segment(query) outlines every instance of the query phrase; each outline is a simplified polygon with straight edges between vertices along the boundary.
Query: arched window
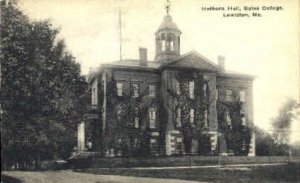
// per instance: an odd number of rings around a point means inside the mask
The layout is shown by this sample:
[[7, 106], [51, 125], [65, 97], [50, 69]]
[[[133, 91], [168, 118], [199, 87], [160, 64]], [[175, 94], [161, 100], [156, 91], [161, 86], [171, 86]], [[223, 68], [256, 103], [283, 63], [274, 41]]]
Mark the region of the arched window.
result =
[[170, 41], [170, 51], [174, 51], [174, 41]]

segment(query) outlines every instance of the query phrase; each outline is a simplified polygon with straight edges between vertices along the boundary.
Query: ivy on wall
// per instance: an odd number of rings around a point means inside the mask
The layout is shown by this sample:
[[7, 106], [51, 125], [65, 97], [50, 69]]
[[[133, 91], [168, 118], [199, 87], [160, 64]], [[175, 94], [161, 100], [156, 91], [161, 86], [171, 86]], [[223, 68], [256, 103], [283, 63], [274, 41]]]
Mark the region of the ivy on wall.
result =
[[[147, 97], [149, 92], [148, 88], [141, 90], [142, 87], [139, 88], [139, 97], [133, 97], [133, 91], [126, 92], [123, 87], [122, 97], [117, 95], [117, 82], [114, 77], [114, 72], [112, 69], [111, 73], [107, 74], [107, 82], [106, 84], [108, 93], [106, 95], [107, 100], [106, 121], [106, 128], [102, 135], [103, 141], [102, 148], [107, 155], [108, 151], [111, 154], [115, 154], [119, 156], [144, 156], [149, 154], [149, 141], [150, 135], [147, 130], [149, 127], [147, 123], [149, 120], [148, 110], [151, 106], [155, 106], [158, 109], [159, 107], [158, 101], [157, 97], [153, 98]], [[100, 105], [103, 103], [103, 83], [101, 83], [99, 97], [102, 101], [100, 101]], [[140, 120], [137, 128], [135, 125], [135, 116]], [[156, 115], [159, 120], [159, 114], [157, 109]], [[158, 92], [155, 93], [158, 95]]]
[[[197, 139], [199, 148], [197, 154], [207, 154], [211, 152], [210, 136], [207, 132], [209, 123], [209, 107], [213, 101], [210, 96], [209, 80], [201, 73], [196, 70], [194, 71], [189, 70], [187, 71], [182, 70], [175, 73], [175, 78], [179, 84], [180, 93], [177, 93], [174, 88], [168, 88], [167, 91], [170, 97], [171, 96], [174, 103], [173, 105], [168, 105], [168, 107], [172, 112], [174, 114], [173, 119], [176, 119], [176, 112], [179, 107], [181, 110], [181, 127], [177, 129], [181, 132], [183, 137], [184, 151], [187, 153], [191, 153], [192, 149], [192, 139]], [[191, 98], [189, 94], [189, 81], [194, 81], [194, 98]], [[192, 124], [190, 121], [190, 109], [194, 109], [194, 121]], [[176, 126], [176, 120], [172, 120], [174, 121], [174, 126]], [[207, 113], [207, 118], [205, 116], [205, 110]], [[207, 119], [207, 126], [205, 124]], [[206, 90], [203, 88], [206, 87]]]
[[235, 155], [247, 155], [249, 151], [251, 139], [251, 132], [252, 130], [246, 125], [242, 123], [242, 118], [247, 118], [244, 111], [243, 107], [244, 103], [236, 99], [239, 97], [233, 97], [233, 101], [224, 101], [218, 100], [217, 105], [218, 117], [218, 121], [219, 131], [224, 135], [224, 139], [226, 142], [226, 144], [228, 152], [232, 153]]

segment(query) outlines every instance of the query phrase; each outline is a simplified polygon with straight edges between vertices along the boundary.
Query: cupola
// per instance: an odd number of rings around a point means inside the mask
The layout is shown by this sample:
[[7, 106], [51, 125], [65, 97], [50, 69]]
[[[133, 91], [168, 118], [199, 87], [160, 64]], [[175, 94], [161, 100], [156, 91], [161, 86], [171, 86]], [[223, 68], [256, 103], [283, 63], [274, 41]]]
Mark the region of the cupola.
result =
[[174, 59], [179, 57], [180, 55], [180, 38], [181, 32], [177, 26], [174, 22], [171, 16], [169, 13], [170, 4], [166, 5], [167, 12], [161, 24], [155, 34], [156, 40], [156, 50], [155, 59], [156, 61], [167, 62]]

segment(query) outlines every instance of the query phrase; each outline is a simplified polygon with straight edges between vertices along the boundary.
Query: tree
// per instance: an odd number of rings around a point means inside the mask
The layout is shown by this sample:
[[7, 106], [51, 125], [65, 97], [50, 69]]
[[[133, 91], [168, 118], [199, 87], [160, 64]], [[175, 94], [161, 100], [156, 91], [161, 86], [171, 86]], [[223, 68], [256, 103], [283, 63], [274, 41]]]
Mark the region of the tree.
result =
[[276, 155], [277, 153], [277, 148], [274, 139], [273, 139], [271, 134], [264, 130], [257, 127], [256, 127], [255, 131], [256, 137], [256, 155], [259, 156], [269, 156]]
[[291, 124], [294, 118], [295, 118], [295, 113], [294, 115], [293, 110], [297, 107], [297, 103], [296, 100], [292, 99], [288, 99], [282, 106], [279, 110], [277, 115], [272, 121], [272, 126], [274, 130], [274, 131], [272, 135], [275, 141], [275, 142], [278, 147], [279, 155], [287, 155], [288, 153], [288, 148], [287, 147], [289, 143], [289, 137]]
[[1, 158], [7, 166], [15, 165], [22, 168], [28, 168], [34, 161], [36, 166], [39, 166], [39, 162], [44, 159], [59, 158], [64, 158], [68, 156], [72, 148], [75, 144], [75, 134], [77, 122], [81, 120], [85, 109], [85, 92], [87, 85], [84, 78], [80, 74], [80, 65], [75, 62], [75, 58], [65, 50], [65, 43], [61, 40], [56, 42], [56, 37], [58, 33], [57, 29], [52, 28], [51, 22], [47, 20], [32, 22], [13, 3], [2, 7], [2, 32], [1, 63], [2, 81], [1, 85], [2, 95], [3, 120], [1, 122], [1, 145], [3, 153]]

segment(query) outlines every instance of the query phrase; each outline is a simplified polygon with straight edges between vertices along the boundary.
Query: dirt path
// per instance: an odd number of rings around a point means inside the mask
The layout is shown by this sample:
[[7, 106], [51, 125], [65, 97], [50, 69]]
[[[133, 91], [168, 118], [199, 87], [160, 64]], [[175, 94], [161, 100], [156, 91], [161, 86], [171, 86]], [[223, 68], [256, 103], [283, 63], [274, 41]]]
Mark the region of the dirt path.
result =
[[141, 183], [139, 182], [148, 183], [192, 183], [196, 181], [189, 181], [174, 179], [149, 178], [133, 177], [128, 176], [106, 175], [97, 175], [85, 173], [77, 173], [70, 171], [51, 171], [39, 172], [17, 171], [8, 171], [4, 172], [1, 172], [5, 175], [11, 176], [20, 179], [26, 183]]

